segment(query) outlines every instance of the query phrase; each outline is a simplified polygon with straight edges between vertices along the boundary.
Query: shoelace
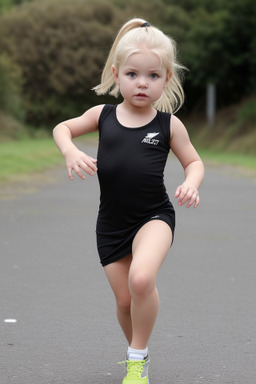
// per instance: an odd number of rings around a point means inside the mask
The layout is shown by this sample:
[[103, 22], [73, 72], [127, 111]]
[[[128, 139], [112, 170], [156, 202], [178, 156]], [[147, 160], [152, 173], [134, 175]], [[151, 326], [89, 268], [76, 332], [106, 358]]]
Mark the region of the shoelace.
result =
[[126, 364], [127, 372], [127, 377], [129, 374], [129, 377], [133, 378], [141, 378], [141, 375], [143, 371], [143, 368], [145, 364], [145, 360], [139, 361], [128, 360], [120, 362], [117, 364]]

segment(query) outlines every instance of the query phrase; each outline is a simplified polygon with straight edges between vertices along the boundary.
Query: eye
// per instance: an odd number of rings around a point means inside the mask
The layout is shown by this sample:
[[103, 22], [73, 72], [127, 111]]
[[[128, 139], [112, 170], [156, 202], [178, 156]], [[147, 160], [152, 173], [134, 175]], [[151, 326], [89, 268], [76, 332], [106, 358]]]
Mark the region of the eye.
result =
[[152, 73], [150, 76], [151, 79], [158, 79], [159, 77], [160, 76], [156, 73]]
[[135, 78], [136, 77], [136, 73], [134, 72], [129, 72], [128, 71], [127, 76], [131, 78]]

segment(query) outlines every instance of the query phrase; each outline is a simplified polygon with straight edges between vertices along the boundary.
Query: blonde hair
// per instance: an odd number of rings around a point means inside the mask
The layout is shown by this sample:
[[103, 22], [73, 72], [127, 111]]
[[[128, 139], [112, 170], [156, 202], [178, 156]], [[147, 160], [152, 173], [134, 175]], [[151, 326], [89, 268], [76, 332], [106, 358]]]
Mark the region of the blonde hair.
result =
[[118, 33], [111, 49], [101, 76], [101, 83], [97, 86], [93, 88], [97, 95], [110, 94], [116, 97], [119, 95], [119, 87], [116, 83], [112, 71], [112, 64], [118, 71], [121, 64], [126, 61], [129, 56], [133, 53], [140, 52], [140, 48], [143, 46], [157, 54], [161, 62], [165, 67], [168, 74], [172, 74], [169, 82], [163, 91], [162, 96], [152, 105], [157, 109], [166, 112], [174, 113], [181, 107], [184, 101], [184, 93], [181, 82], [181, 74], [184, 67], [177, 62], [176, 45], [175, 41], [171, 38], [167, 36], [157, 28], [150, 25], [144, 20], [136, 18], [125, 23]]

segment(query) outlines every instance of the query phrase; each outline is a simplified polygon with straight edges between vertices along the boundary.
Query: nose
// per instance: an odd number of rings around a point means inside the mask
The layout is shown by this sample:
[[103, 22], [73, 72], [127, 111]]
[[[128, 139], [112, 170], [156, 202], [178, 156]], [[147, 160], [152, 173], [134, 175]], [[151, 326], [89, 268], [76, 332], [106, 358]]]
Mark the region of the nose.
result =
[[147, 88], [148, 86], [147, 81], [145, 77], [140, 77], [138, 80], [138, 87], [141, 88]]

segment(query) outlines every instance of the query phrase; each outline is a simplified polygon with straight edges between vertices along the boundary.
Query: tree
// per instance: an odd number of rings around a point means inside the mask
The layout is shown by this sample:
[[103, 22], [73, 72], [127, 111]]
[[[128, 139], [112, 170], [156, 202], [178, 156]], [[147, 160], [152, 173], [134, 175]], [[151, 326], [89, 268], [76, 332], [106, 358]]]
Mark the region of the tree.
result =
[[0, 110], [11, 115], [16, 118], [21, 119], [24, 117], [24, 112], [22, 104], [21, 92], [22, 86], [22, 77], [20, 68], [12, 60], [12, 59], [5, 54], [1, 54], [0, 57]]
[[24, 4], [18, 11], [14, 9], [2, 17], [2, 23], [0, 29], [0, 49], [13, 58], [22, 69], [24, 80], [24, 94], [28, 120], [31, 124], [38, 125], [47, 122], [52, 122], [80, 113], [87, 107], [92, 104], [96, 97], [93, 92], [88, 91], [100, 81], [100, 74], [113, 38], [115, 12], [113, 8], [104, 2], [97, 1], [92, 3], [81, 0], [76, 0], [72, 2], [66, 0], [60, 1], [46, 0], [42, 3], [38, 2]]
[[19, 4], [1, 16], [0, 23], [0, 52], [4, 53], [21, 69], [23, 80], [23, 95], [28, 123], [35, 125], [47, 124], [51, 127], [56, 121], [82, 113], [84, 109], [101, 102], [113, 102], [112, 98], [99, 98], [90, 89], [99, 83], [102, 69], [114, 37], [123, 22], [132, 17], [142, 17], [157, 26], [177, 41], [180, 60], [189, 70], [185, 84], [185, 90], [190, 106], [204, 95], [206, 84], [211, 81], [216, 84], [219, 105], [225, 105], [256, 92], [256, 25], [255, 21], [256, 7], [256, 0], [180, 0], [178, 4], [175, 0], [108, 0], [75, 0], [71, 1], [67, 0], [2, 0], [2, 4]]
[[10, 9], [14, 6], [18, 4], [21, 4], [28, 1], [34, 1], [32, 0], [0, 0], [0, 14], [4, 12], [9, 10]]
[[182, 49], [184, 60], [190, 69], [190, 73], [187, 79], [189, 87], [198, 93], [203, 92], [207, 83], [213, 83], [217, 85], [219, 105], [226, 105], [233, 102], [241, 100], [242, 97], [255, 93], [256, 89], [255, 85], [256, 81], [255, 75], [256, 47], [255, 41], [256, 29], [255, 21], [256, 9], [256, 3], [252, 0], [228, 0], [223, 2], [219, 0], [215, 11], [210, 12], [204, 8], [197, 8], [190, 13], [193, 20]]
[[11, 0], [1, 0], [0, 3], [0, 14], [4, 13], [4, 12], [12, 7], [13, 3], [13, 1]]

